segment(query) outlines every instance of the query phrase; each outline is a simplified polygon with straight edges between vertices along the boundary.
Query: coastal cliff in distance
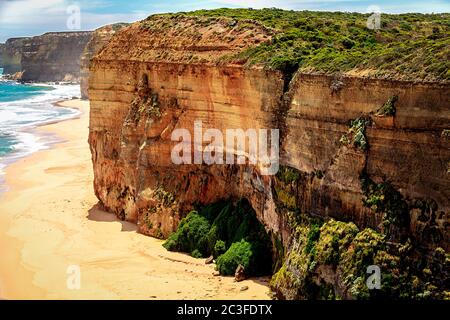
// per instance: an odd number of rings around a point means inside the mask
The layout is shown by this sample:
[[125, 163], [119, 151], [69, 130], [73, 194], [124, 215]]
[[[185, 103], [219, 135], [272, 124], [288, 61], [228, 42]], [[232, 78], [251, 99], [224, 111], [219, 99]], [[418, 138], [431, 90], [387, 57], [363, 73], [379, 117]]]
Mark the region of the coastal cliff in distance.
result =
[[[376, 33], [365, 29], [366, 15], [284, 11], [275, 9], [255, 10], [220, 10], [153, 16], [121, 30], [92, 60], [89, 78], [89, 94], [91, 105], [89, 141], [93, 159], [95, 193], [105, 208], [123, 219], [137, 223], [142, 233], [166, 239], [192, 209], [220, 201], [248, 200], [271, 239], [273, 256], [272, 288], [280, 299], [363, 299], [381, 296], [411, 298], [448, 298], [450, 182], [450, 86], [445, 61], [433, 58], [442, 56], [449, 41], [448, 16], [424, 15], [408, 21], [408, 16], [386, 16], [387, 28]], [[275, 176], [262, 175], [260, 164], [230, 165], [175, 165], [170, 154], [177, 143], [170, 140], [174, 129], [192, 129], [200, 119], [204, 130], [279, 128], [281, 137], [281, 168]], [[367, 267], [377, 265], [383, 272], [382, 289], [371, 291], [366, 286]], [[414, 36], [399, 27], [405, 23], [415, 24]], [[425, 70], [415, 62], [429, 58], [425, 54], [432, 54]], [[408, 60], [395, 55], [400, 49], [409, 52]]]
[[23, 46], [24, 41], [28, 38], [11, 38], [6, 41], [3, 47], [2, 52], [2, 65], [4, 69], [3, 72], [5, 74], [14, 74], [22, 70], [21, 61]]
[[88, 89], [89, 69], [90, 61], [109, 41], [114, 34], [122, 28], [129, 24], [123, 23], [117, 23], [110, 25], [104, 26], [95, 30], [92, 35], [84, 50], [81, 58], [80, 67], [80, 77], [81, 99], [88, 99]]
[[0, 68], [3, 68], [3, 54], [5, 46], [5, 44], [4, 43], [0, 43]]
[[91, 38], [92, 32], [88, 31], [84, 32], [50, 32], [39, 36], [24, 38], [7, 39], [3, 52], [3, 58], [4, 74], [14, 74], [21, 71], [20, 80], [36, 82], [59, 81], [68, 81], [75, 82], [80, 80], [80, 63], [81, 55], [88, 42]]
[[80, 80], [80, 63], [81, 55], [88, 42], [91, 38], [92, 32], [87, 31], [85, 32], [53, 32], [26, 39], [23, 44], [21, 63], [23, 74], [21, 80], [42, 82], [51, 81], [70, 81], [72, 82]]

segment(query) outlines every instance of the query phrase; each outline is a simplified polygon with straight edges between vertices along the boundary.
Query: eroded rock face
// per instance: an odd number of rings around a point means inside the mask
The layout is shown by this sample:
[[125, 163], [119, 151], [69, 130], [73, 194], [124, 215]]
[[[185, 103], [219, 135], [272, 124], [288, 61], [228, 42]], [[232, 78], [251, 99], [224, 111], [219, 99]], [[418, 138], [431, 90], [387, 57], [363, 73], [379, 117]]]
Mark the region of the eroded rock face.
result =
[[80, 80], [80, 61], [81, 55], [86, 45], [91, 37], [92, 32], [55, 32], [41, 35], [24, 40], [22, 50], [21, 65], [23, 72], [22, 81], [74, 81], [76, 82]]
[[81, 68], [80, 73], [80, 83], [81, 95], [82, 99], [88, 99], [88, 87], [89, 69], [90, 61], [109, 41], [114, 34], [122, 28], [128, 24], [120, 23], [116, 23], [118, 24], [109, 25], [99, 28], [94, 31], [90, 40], [87, 44], [84, 50], [82, 55], [80, 64]]
[[26, 81], [46, 82], [47, 81], [65, 81], [78, 82], [80, 79], [80, 62], [81, 54], [91, 37], [92, 32], [54, 32], [28, 38], [16, 38], [8, 39], [5, 43], [2, 56], [3, 60], [4, 74], [19, 75], [19, 80]]
[[1, 43], [0, 44], [0, 68], [3, 68], [3, 53], [5, 48], [5, 44]]
[[[106, 208], [121, 218], [138, 223], [143, 233], [166, 238], [195, 204], [205, 204], [228, 198], [247, 198], [255, 210], [258, 218], [288, 253], [292, 247], [294, 233], [288, 220], [294, 211], [345, 221], [352, 221], [361, 229], [369, 227], [383, 232], [383, 213], [362, 201], [371, 195], [363, 189], [362, 177], [368, 177], [374, 183], [386, 183], [399, 193], [409, 219], [392, 237], [397, 240], [407, 236], [415, 239], [419, 247], [430, 249], [440, 246], [448, 250], [448, 214], [450, 207], [450, 139], [442, 132], [450, 126], [450, 86], [446, 84], [403, 82], [352, 77], [335, 78], [323, 75], [297, 74], [288, 89], [280, 72], [228, 63], [226, 57], [237, 54], [264, 41], [269, 41], [274, 33], [258, 24], [240, 28], [240, 23], [226, 19], [175, 17], [152, 17], [143, 22], [134, 24], [115, 35], [105, 48], [93, 59], [90, 67], [89, 94], [91, 103], [90, 144], [94, 166], [96, 194]], [[275, 177], [262, 175], [258, 165], [174, 165], [170, 154], [177, 142], [171, 141], [172, 130], [185, 128], [192, 132], [196, 120], [202, 120], [203, 129], [244, 129], [279, 128], [281, 132], [281, 165], [296, 171], [296, 180], [280, 188]], [[379, 109], [394, 96], [398, 96], [394, 114], [380, 114]], [[367, 119], [360, 134], [348, 123], [356, 119]], [[330, 282], [339, 282], [327, 272], [323, 273]], [[362, 138], [366, 143], [363, 149], [358, 144]], [[415, 205], [418, 200], [432, 205]]]
[[7, 40], [2, 51], [2, 65], [4, 69], [3, 72], [5, 74], [14, 74], [22, 70], [21, 61], [23, 46], [24, 41], [28, 38], [12, 38]]

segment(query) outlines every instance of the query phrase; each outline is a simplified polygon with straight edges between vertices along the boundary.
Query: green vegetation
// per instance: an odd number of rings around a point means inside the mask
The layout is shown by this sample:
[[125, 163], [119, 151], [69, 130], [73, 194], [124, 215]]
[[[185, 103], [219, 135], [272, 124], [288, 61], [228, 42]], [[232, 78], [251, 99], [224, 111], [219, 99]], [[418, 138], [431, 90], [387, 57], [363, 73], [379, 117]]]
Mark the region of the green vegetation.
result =
[[348, 145], [351, 143], [356, 147], [357, 147], [364, 151], [368, 149], [368, 144], [367, 139], [365, 133], [366, 127], [371, 125], [371, 119], [360, 118], [350, 121], [350, 128], [347, 134], [342, 136], [339, 142], [344, 145]]
[[[441, 248], [437, 248], [433, 254], [433, 258], [428, 260], [424, 257], [416, 257], [412, 256], [413, 248], [409, 240], [400, 246], [395, 252], [391, 252], [386, 237], [372, 229], [368, 228], [361, 230], [352, 222], [344, 222], [332, 220], [320, 223], [311, 218], [303, 221], [297, 225], [295, 240], [284, 264], [272, 278], [271, 285], [274, 289], [279, 289], [287, 298], [298, 299], [331, 299], [348, 298], [363, 299], [384, 298], [407, 299], [442, 299], [449, 296], [445, 283], [448, 272], [444, 271], [449, 265], [449, 255]], [[369, 290], [366, 284], [367, 276], [367, 268], [372, 265], [378, 265], [381, 270], [381, 290]]]
[[297, 187], [299, 180], [301, 177], [301, 172], [297, 169], [286, 166], [280, 166], [279, 170], [276, 176], [275, 190], [277, 198], [277, 202], [280, 208], [283, 208], [292, 211], [297, 211], [297, 202], [296, 198], [297, 192]]
[[196, 211], [191, 211], [181, 222], [176, 232], [171, 235], [163, 245], [167, 250], [187, 252], [196, 257], [206, 257], [212, 255], [217, 259], [217, 268], [222, 275], [232, 275], [239, 264], [243, 265], [247, 276], [270, 274], [272, 267], [272, 256], [271, 241], [264, 228], [256, 218], [256, 214], [247, 201], [243, 199], [234, 206], [229, 202], [220, 202], [203, 207]]
[[450, 138], [450, 129], [444, 129], [441, 134], [442, 137], [446, 138]]
[[394, 96], [390, 98], [389, 99], [376, 113], [377, 116], [394, 116], [396, 112], [395, 103], [397, 102], [398, 98], [398, 96]]
[[164, 244], [165, 248], [171, 251], [179, 251], [191, 253], [196, 253], [196, 255], [202, 257], [208, 255], [208, 233], [210, 229], [210, 224], [208, 220], [197, 212], [193, 211], [184, 219], [181, 222], [176, 232], [170, 236], [168, 240]]
[[250, 260], [253, 253], [252, 244], [242, 239], [241, 241], [233, 243], [230, 247], [225, 253], [218, 257], [217, 262], [217, 268], [221, 274], [226, 275], [234, 275], [235, 271], [239, 264], [243, 266], [245, 270], [249, 270], [251, 266]]
[[333, 12], [287, 11], [273, 8], [260, 10], [246, 9], [230, 9], [202, 10], [184, 13], [190, 16], [198, 16], [214, 18], [227, 17], [234, 21], [245, 21], [249, 19], [260, 22], [265, 26], [275, 30], [276, 34], [270, 42], [265, 42], [238, 55], [229, 58], [230, 60], [241, 61], [249, 65], [259, 64], [271, 69], [280, 70], [291, 76], [296, 70], [332, 73], [354, 70], [371, 70], [374, 76], [392, 76], [403, 79], [442, 80], [450, 80], [450, 14], [423, 14], [415, 13], [395, 15], [383, 14], [381, 30], [371, 30], [367, 28], [368, 14]]
[[368, 177], [364, 175], [361, 178], [361, 185], [364, 196], [363, 204], [378, 213], [383, 213], [383, 223], [386, 228], [393, 225], [399, 228], [406, 227], [409, 223], [409, 209], [408, 205], [401, 194], [388, 182], [384, 182], [377, 184]]
[[154, 196], [166, 206], [169, 206], [175, 202], [175, 198], [173, 194], [165, 190], [162, 186], [158, 186], [154, 192]]
[[115, 23], [111, 25], [112, 29], [116, 32], [121, 30], [121, 29], [130, 25], [129, 23]]

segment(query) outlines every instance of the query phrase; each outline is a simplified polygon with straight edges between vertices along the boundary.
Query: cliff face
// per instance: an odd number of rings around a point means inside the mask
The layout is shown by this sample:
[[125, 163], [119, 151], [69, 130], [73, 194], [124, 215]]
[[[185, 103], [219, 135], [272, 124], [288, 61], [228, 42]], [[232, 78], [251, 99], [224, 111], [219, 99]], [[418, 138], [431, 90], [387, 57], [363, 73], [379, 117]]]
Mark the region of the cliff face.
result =
[[1, 43], [0, 44], [0, 67], [3, 68], [3, 54], [5, 46], [5, 44]]
[[80, 61], [81, 55], [86, 45], [91, 38], [92, 32], [57, 32], [53, 33], [48, 33], [24, 40], [23, 45], [21, 61], [21, 66], [23, 71], [22, 80], [25, 81], [79, 81], [80, 77]]
[[27, 81], [80, 81], [80, 62], [81, 54], [91, 37], [92, 32], [56, 32], [54, 33], [47, 33], [43, 35], [29, 38], [18, 38], [8, 39], [5, 43], [2, 56], [4, 69], [4, 74], [14, 74], [20, 72], [20, 80]]
[[[161, 207], [162, 213], [151, 217], [154, 228], [142, 231], [153, 235], [161, 233], [166, 237], [173, 231], [187, 210], [191, 209], [194, 201], [208, 203], [232, 194], [231, 186], [236, 186], [236, 193], [247, 187], [238, 182], [240, 175], [232, 175], [229, 167], [179, 166], [172, 164], [170, 154], [175, 143], [170, 141], [172, 130], [176, 128], [193, 128], [194, 119], [203, 120], [205, 128], [258, 128], [271, 121], [272, 113], [268, 110], [275, 110], [281, 95], [282, 80], [279, 74], [272, 77], [260, 70], [246, 70], [237, 65], [215, 66], [225, 54], [241, 51], [246, 47], [270, 38], [270, 33], [256, 24], [253, 30], [241, 32], [238, 27], [230, 25], [228, 20], [219, 21], [211, 29], [208, 24], [198, 30], [197, 18], [186, 18], [174, 28], [158, 29], [136, 24], [117, 34], [104, 50], [91, 61], [89, 87], [91, 106], [91, 122], [90, 141], [94, 164], [96, 193], [107, 208], [128, 220], [137, 222], [143, 219], [149, 208], [158, 205], [153, 193], [161, 186], [168, 192], [178, 193], [179, 198], [176, 203]], [[130, 107], [134, 100], [134, 107], [144, 100], [153, 101], [154, 112], [147, 112], [141, 108]], [[253, 169], [236, 166], [241, 175], [252, 177]], [[158, 25], [171, 22], [162, 18], [150, 22]], [[147, 85], [138, 90], [139, 83], [144, 81]], [[138, 174], [143, 170], [149, 174]], [[191, 108], [194, 100], [196, 107]]]
[[[341, 220], [354, 222], [358, 225], [377, 228], [382, 217], [363, 205], [361, 198], [362, 188], [360, 179], [364, 175], [379, 183], [388, 182], [411, 203], [419, 199], [436, 201], [436, 216], [430, 224], [439, 226], [440, 239], [446, 242], [445, 237], [450, 207], [450, 177], [448, 172], [450, 155], [449, 140], [443, 133], [450, 123], [448, 99], [450, 95], [448, 84], [430, 84], [346, 77], [339, 79], [323, 76], [300, 74], [293, 82], [289, 93], [292, 97], [286, 119], [287, 137], [284, 143], [284, 164], [304, 172], [324, 172], [321, 179], [313, 179], [308, 187], [303, 187], [302, 194], [301, 209], [321, 216], [325, 215]], [[365, 129], [366, 148], [356, 148], [343, 142], [342, 138], [349, 130], [349, 122], [359, 118], [367, 118], [370, 122]], [[425, 237], [422, 244], [429, 244], [426, 233], [418, 229], [416, 213], [411, 212], [411, 233]], [[396, 96], [395, 115], [380, 114], [378, 110], [392, 98]], [[338, 90], [334, 87], [336, 83], [340, 83]]]
[[2, 53], [2, 58], [3, 62], [2, 63], [4, 70], [4, 74], [13, 74], [22, 70], [21, 64], [21, 60], [23, 48], [23, 43], [28, 38], [12, 38], [7, 40], [4, 46]]
[[[222, 199], [247, 198], [255, 209], [258, 219], [272, 235], [274, 246], [281, 258], [283, 250], [288, 258], [284, 268], [295, 269], [289, 257], [299, 248], [299, 239], [291, 215], [302, 213], [347, 222], [352, 221], [358, 229], [370, 228], [390, 234], [390, 240], [401, 243], [407, 236], [422, 250], [432, 250], [439, 246], [449, 250], [448, 229], [450, 202], [450, 143], [446, 129], [450, 127], [449, 84], [404, 82], [343, 76], [338, 77], [300, 73], [287, 85], [282, 72], [253, 67], [243, 67], [244, 60], [228, 64], [226, 56], [239, 54], [248, 48], [270, 40], [275, 32], [253, 22], [238, 22], [228, 19], [205, 20], [200, 17], [153, 17], [143, 22], [134, 24], [115, 35], [105, 48], [93, 59], [90, 67], [89, 90], [91, 105], [90, 144], [94, 166], [96, 194], [105, 207], [123, 219], [138, 223], [142, 232], [154, 236], [166, 237], [175, 230], [179, 222], [195, 204], [207, 204]], [[259, 165], [174, 165], [170, 154], [177, 142], [170, 141], [173, 130], [185, 128], [193, 133], [194, 121], [200, 121], [205, 129], [248, 129], [279, 128], [281, 132], [281, 170], [293, 173], [294, 179], [262, 175]], [[299, 291], [289, 291], [296, 279], [278, 276], [274, 286], [283, 298], [301, 298]], [[330, 284], [337, 290], [343, 285], [335, 273], [322, 271], [316, 278]], [[376, 195], [378, 206], [370, 205]], [[385, 201], [393, 193], [395, 200]], [[353, 297], [344, 290], [342, 296]]]
[[88, 87], [89, 69], [90, 61], [109, 41], [114, 34], [122, 28], [126, 26], [127, 24], [118, 23], [118, 24], [109, 25], [96, 29], [93, 33], [91, 38], [87, 44], [83, 52], [80, 63], [81, 68], [80, 73], [80, 79], [81, 95], [82, 99], [88, 99]]

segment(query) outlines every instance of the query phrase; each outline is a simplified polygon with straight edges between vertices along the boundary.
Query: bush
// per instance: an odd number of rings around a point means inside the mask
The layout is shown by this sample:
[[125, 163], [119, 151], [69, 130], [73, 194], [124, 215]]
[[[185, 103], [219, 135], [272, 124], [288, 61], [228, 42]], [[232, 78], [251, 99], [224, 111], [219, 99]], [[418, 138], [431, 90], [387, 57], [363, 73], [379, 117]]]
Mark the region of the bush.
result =
[[203, 258], [203, 256], [199, 250], [195, 249], [191, 254], [192, 257], [197, 258]]
[[220, 240], [219, 240], [215, 243], [213, 255], [215, 259], [226, 252], [226, 245], [224, 241]]
[[396, 112], [395, 102], [396, 103], [398, 99], [398, 96], [395, 95], [388, 99], [388, 101], [377, 111], [376, 115], [381, 116], [394, 116]]
[[188, 216], [182, 220], [179, 227], [176, 232], [172, 234], [169, 238], [163, 245], [167, 250], [187, 252], [193, 252], [196, 250], [203, 256], [208, 255], [208, 247], [207, 234], [210, 229], [210, 225], [207, 219], [194, 210], [188, 214]]
[[[297, 70], [305, 72], [316, 71], [329, 73], [349, 71], [353, 69], [375, 70], [371, 75], [375, 76], [390, 75], [404, 79], [433, 80], [446, 80], [449, 76], [446, 65], [450, 38], [445, 36], [450, 33], [449, 14], [419, 14], [383, 15], [382, 28], [375, 33], [366, 27], [367, 15], [358, 13], [342, 13], [283, 10], [273, 8], [261, 10], [235, 9], [202, 10], [186, 13], [190, 16], [228, 18], [235, 22], [241, 23], [241, 31], [254, 31], [254, 26], [248, 20], [258, 21], [265, 26], [276, 30], [271, 41], [262, 43], [234, 56], [227, 56], [227, 60], [244, 62], [248, 66], [258, 64], [266, 68], [279, 70], [285, 73], [285, 79], [289, 81]], [[428, 66], [422, 62], [431, 59]]]
[[246, 273], [250, 273], [250, 261], [252, 254], [252, 245], [248, 242], [244, 240], [240, 240], [242, 241], [233, 243], [227, 251], [217, 259], [217, 270], [223, 275], [234, 275], [235, 271], [240, 263], [244, 268]]
[[390, 183], [384, 182], [377, 184], [368, 177], [366, 176], [361, 176], [361, 182], [362, 190], [364, 195], [363, 204], [378, 213], [383, 213], [383, 223], [385, 227], [393, 225], [399, 228], [406, 227], [409, 225], [409, 208], [401, 193], [394, 188]]
[[[189, 213], [187, 217], [182, 220], [178, 228], [163, 245], [168, 250], [186, 252], [197, 258], [213, 255], [217, 259], [222, 259], [222, 265], [226, 266], [219, 269], [222, 274], [231, 274], [229, 269], [233, 264], [229, 261], [241, 261], [233, 255], [243, 253], [244, 247], [250, 250], [246, 254], [252, 257], [245, 266], [247, 276], [270, 274], [272, 266], [272, 251], [270, 239], [264, 228], [258, 220], [254, 211], [246, 199], [237, 202], [236, 207], [230, 202], [220, 202], [205, 206]], [[221, 271], [226, 269], [227, 273]]]

